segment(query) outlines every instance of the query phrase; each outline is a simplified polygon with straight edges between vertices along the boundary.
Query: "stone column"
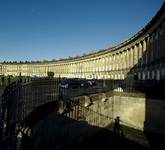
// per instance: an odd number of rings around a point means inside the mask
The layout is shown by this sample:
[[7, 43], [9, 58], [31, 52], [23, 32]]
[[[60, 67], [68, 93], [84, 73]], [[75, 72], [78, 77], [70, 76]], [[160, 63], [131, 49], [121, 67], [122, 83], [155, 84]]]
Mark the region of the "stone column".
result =
[[92, 71], [93, 65], [93, 60], [90, 60], [90, 71], [91, 75], [92, 73], [93, 69]]
[[124, 63], [123, 60], [123, 52], [120, 52], [119, 55], [119, 70], [122, 70], [124, 64], [122, 63]]
[[132, 46], [132, 53], [133, 63], [133, 67], [135, 67], [135, 48], [136, 47]]
[[93, 79], [93, 72], [94, 64], [94, 60], [92, 58], [91, 63], [91, 73]]
[[151, 61], [151, 44], [150, 40], [151, 40], [149, 36], [147, 39], [147, 63], [148, 65]]
[[128, 70], [129, 66], [129, 50], [127, 48], [126, 53], [126, 67]]
[[140, 41], [138, 49], [138, 62], [140, 67], [141, 67], [143, 59], [142, 61], [142, 45]]
[[165, 47], [165, 41], [164, 43], [165, 39], [165, 22], [163, 22], [162, 25], [160, 34], [161, 36], [161, 56], [164, 57], [165, 57], [165, 49], [164, 51]]
[[121, 79], [124, 79], [122, 78], [124, 70], [123, 72], [124, 68], [124, 64], [125, 66], [124, 62], [125, 64], [124, 59], [124, 54], [123, 50], [120, 54], [121, 58], [120, 56], [121, 60], [120, 65], [121, 72], [120, 70], [121, 74]]
[[118, 57], [119, 57], [118, 53], [116, 53], [116, 57], [115, 55], [116, 61], [115, 65], [116, 71], [118, 71], [119, 67]]
[[134, 65], [134, 61], [133, 58], [134, 60], [133, 55], [133, 47], [131, 47], [130, 50], [130, 67], [131, 69]]
[[105, 74], [105, 68], [106, 64], [105, 66], [106, 61], [104, 56], [102, 59], [102, 70]]
[[151, 50], [150, 52], [151, 54], [151, 62], [154, 61], [154, 34], [152, 34], [151, 37], [151, 48], [150, 46]]
[[115, 53], [114, 58], [114, 69], [116, 72], [116, 68], [117, 60], [116, 62], [117, 57]]
[[148, 37], [148, 43], [147, 50], [148, 48], [147, 52], [148, 51], [147, 57], [148, 63], [151, 63], [152, 59], [152, 46], [151, 39], [152, 41], [151, 37]]
[[93, 79], [93, 67], [94, 63], [92, 58], [91, 63], [91, 70], [90, 68], [92, 77]]
[[92, 71], [93, 69], [93, 74], [95, 74], [96, 68], [96, 59], [94, 59], [93, 62], [93, 66]]
[[95, 73], [97, 73], [98, 69], [97, 60], [96, 58], [94, 62], [96, 63], [94, 63]]
[[149, 62], [149, 37], [146, 37], [146, 41], [145, 39], [146, 43], [146, 59], [145, 57], [146, 61], [146, 64], [150, 63]]
[[87, 75], [88, 77], [89, 69], [89, 59], [87, 62]]
[[158, 33], [159, 35], [158, 31], [158, 29], [155, 34], [155, 50], [156, 60], [160, 58], [158, 44], [158, 36], [159, 38]]
[[119, 69], [122, 70], [123, 68], [124, 63], [123, 60], [123, 52], [120, 52], [119, 55], [120, 55], [119, 59], [120, 63], [119, 61], [120, 64]]
[[111, 55], [109, 55], [108, 58], [108, 71], [111, 71], [111, 65], [112, 67], [111, 59]]
[[128, 69], [132, 68], [131, 67], [131, 61], [132, 63], [131, 58], [131, 49], [129, 47], [128, 52], [128, 64], [129, 62]]
[[162, 53], [164, 50], [161, 45], [162, 44], [164, 44], [164, 41], [161, 40], [162, 36], [161, 35], [161, 29], [159, 28], [157, 32], [158, 32], [157, 35], [157, 45], [158, 55], [158, 59], [161, 59], [162, 56], [163, 58]]
[[164, 57], [163, 56], [163, 46], [162, 48], [163, 44], [163, 33], [162, 26], [159, 31], [159, 45], [158, 49], [159, 47], [160, 58]]
[[145, 58], [144, 51], [144, 41], [142, 39], [141, 44], [141, 59], [142, 57], [141, 62], [141, 66], [144, 65]]
[[147, 64], [147, 60], [145, 59], [147, 59], [146, 52], [146, 39], [144, 39], [143, 42], [143, 64], [146, 65]]
[[122, 65], [124, 65], [124, 69], [128, 68], [127, 67], [126, 56], [126, 51], [124, 49], [123, 53], [124, 57], [123, 55], [124, 64]]
[[134, 47], [134, 65], [138, 64], [138, 48], [137, 43]]
[[112, 55], [111, 60], [112, 72], [114, 69], [114, 55]]

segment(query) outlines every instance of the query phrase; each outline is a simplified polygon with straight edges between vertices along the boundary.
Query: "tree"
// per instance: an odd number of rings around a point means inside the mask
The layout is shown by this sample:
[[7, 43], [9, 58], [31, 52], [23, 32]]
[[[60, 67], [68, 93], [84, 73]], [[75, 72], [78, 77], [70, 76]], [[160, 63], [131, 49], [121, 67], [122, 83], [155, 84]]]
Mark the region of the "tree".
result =
[[47, 72], [47, 76], [50, 77], [52, 77], [53, 79], [54, 75], [54, 72]]

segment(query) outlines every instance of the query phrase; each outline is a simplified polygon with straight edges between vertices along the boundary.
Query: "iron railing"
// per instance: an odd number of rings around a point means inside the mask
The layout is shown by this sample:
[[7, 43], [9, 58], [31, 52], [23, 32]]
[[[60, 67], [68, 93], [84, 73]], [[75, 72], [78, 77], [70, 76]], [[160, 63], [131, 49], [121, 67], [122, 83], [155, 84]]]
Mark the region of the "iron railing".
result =
[[[49, 102], [61, 100], [66, 101], [70, 100], [73, 97], [84, 95], [88, 95], [98, 93], [106, 92], [115, 90], [121, 92], [132, 92], [139, 93], [143, 92], [148, 96], [154, 97], [158, 97], [164, 99], [164, 95], [163, 91], [165, 87], [165, 81], [139, 81], [133, 80], [135, 81], [123, 80], [95, 80], [96, 85], [92, 87], [79, 88], [67, 89], [59, 88], [59, 84], [60, 80], [58, 79], [45, 79], [43, 80], [38, 80], [30, 82], [15, 82], [7, 86], [4, 91], [3, 95], [0, 100], [0, 145], [2, 150], [10, 149], [12, 146], [12, 149], [16, 148], [16, 137], [19, 131], [20, 125], [28, 114], [32, 112], [35, 108], [41, 105]], [[86, 111], [90, 114], [97, 116], [101, 120], [107, 117], [102, 115], [87, 109], [88, 108], [83, 108], [78, 112]], [[100, 124], [101, 123], [94, 122], [94, 124]], [[96, 119], [97, 122], [99, 119]]]
[[19, 131], [20, 127], [20, 126], [27, 115], [32, 112], [35, 108], [43, 104], [54, 101], [58, 100], [59, 96], [59, 92], [58, 87], [59, 80], [58, 79], [54, 80], [52, 79], [48, 79], [50, 80], [46, 80], [34, 81], [29, 83], [15, 82], [7, 86], [4, 91], [3, 95], [1, 99], [0, 106], [0, 148], [4, 150], [9, 149], [16, 149], [16, 145], [17, 135]]

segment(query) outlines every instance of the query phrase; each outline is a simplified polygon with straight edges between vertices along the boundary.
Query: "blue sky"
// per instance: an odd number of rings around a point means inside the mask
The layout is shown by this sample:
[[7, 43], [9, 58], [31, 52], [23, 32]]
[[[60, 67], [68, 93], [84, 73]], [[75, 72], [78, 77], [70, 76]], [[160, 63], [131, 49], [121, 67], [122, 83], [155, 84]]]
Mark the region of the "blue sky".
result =
[[75, 56], [110, 47], [116, 45], [132, 36], [144, 27], [149, 22], [159, 9], [164, 0], [0, 0], [0, 61], [4, 61], [47, 60], [66, 58], [70, 56]]

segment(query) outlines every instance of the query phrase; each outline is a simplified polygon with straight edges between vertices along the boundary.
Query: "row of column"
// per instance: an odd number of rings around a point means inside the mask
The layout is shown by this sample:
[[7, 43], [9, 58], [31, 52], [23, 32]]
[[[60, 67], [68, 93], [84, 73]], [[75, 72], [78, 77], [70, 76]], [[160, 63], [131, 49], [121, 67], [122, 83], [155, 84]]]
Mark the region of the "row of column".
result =
[[[81, 61], [76, 60], [71, 62], [68, 59], [68, 63], [62, 63], [58, 62], [44, 64], [35, 64], [31, 65], [31, 64], [24, 65], [20, 64], [16, 65], [7, 65], [4, 71], [4, 67], [2, 63], [1, 67], [1, 70], [6, 72], [16, 72], [16, 70], [19, 70], [19, 72], [25, 72], [33, 74], [41, 75], [45, 74], [46, 75], [48, 71], [52, 71], [56, 74], [62, 74], [67, 77], [67, 76], [72, 77], [76, 76], [83, 77], [90, 76], [94, 76], [94, 74], [97, 74], [97, 76], [106, 76], [106, 78], [108, 78], [113, 74], [114, 76], [114, 71], [117, 76], [121, 76], [127, 72], [127, 74], [130, 70], [134, 70], [136, 73], [136, 70], [141, 70], [138, 68], [145, 68], [149, 66], [152, 67], [153, 63], [158, 64], [158, 60], [162, 60], [165, 56], [165, 41], [165, 33], [164, 35], [165, 29], [165, 25], [163, 22], [163, 25], [162, 25], [150, 34], [149, 34], [145, 37], [143, 37], [143, 39], [136, 41], [134, 43], [116, 50], [117, 51], [110, 52], [106, 54], [94, 57], [90, 59], [85, 59]], [[123, 71], [125, 73], [120, 73]]]
[[66, 68], [64, 69], [61, 68], [61, 73], [83, 73], [81, 74], [88, 72], [94, 73], [97, 72], [103, 72], [108, 71], [128, 69], [135, 67], [135, 65], [140, 66], [147, 63], [146, 58], [144, 58], [141, 56], [145, 53], [146, 49], [146, 39], [138, 44], [135, 45], [129, 48], [115, 54], [110, 54], [110, 55], [105, 57], [101, 57], [96, 59], [89, 60], [85, 62], [72, 63], [72, 64], [65, 66], [60, 66]]

